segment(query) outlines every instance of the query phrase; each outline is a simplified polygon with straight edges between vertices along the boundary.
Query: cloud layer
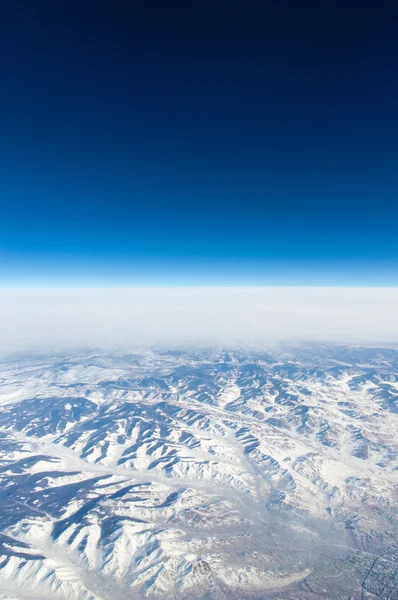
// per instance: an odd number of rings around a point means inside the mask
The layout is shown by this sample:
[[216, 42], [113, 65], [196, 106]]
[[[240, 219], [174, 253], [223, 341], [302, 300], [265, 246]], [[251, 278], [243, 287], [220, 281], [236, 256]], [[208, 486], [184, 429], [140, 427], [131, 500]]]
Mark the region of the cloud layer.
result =
[[86, 346], [101, 346], [127, 348], [150, 345], [177, 344], [265, 345], [289, 341], [310, 341], [360, 343], [398, 343], [398, 288], [227, 288], [151, 288], [118, 289], [0, 289], [0, 351], [4, 353], [28, 350], [55, 350]]

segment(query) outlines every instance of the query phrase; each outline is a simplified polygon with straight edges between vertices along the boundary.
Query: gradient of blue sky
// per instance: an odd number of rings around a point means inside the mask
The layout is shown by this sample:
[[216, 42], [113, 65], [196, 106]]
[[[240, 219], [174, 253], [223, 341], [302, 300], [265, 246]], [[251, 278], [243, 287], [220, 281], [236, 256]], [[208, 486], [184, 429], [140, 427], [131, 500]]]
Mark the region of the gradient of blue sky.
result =
[[397, 177], [398, 135], [397, 21], [393, 4], [339, 3], [335, 6], [290, 2], [270, 8], [267, 3], [227, 3], [140, 7], [135, 2], [60, 2], [23, 0], [17, 3], [3, 3], [0, 9], [0, 62], [3, 93], [0, 99], [0, 285], [110, 285], [206, 283], [309, 285], [398, 285], [398, 181]]

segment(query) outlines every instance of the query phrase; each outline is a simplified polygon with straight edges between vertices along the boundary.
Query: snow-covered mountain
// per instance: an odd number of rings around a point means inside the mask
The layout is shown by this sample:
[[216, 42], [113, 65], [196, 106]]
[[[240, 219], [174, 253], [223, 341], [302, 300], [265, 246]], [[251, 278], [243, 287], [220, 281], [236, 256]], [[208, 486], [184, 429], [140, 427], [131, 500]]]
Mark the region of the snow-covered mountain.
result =
[[388, 600], [398, 599], [397, 489], [398, 479], [398, 350], [391, 348], [331, 347], [318, 345], [268, 351], [212, 349], [159, 349], [121, 353], [99, 352], [3, 357], [0, 368], [0, 598], [72, 600], [147, 598], [281, 599], [356, 598], [362, 593]]

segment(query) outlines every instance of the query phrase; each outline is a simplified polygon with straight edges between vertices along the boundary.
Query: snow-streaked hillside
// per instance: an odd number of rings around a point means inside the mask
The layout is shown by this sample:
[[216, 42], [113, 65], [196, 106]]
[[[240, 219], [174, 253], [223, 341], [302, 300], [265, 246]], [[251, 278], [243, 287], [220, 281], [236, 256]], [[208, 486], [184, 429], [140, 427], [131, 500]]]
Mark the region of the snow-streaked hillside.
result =
[[310, 346], [264, 352], [249, 350], [148, 350], [125, 353], [94, 352], [3, 358], [0, 367], [0, 598], [73, 600], [146, 598], [279, 598], [300, 599], [360, 597], [362, 582], [367, 593], [391, 600], [398, 598], [397, 490], [398, 478], [398, 351], [390, 348]]

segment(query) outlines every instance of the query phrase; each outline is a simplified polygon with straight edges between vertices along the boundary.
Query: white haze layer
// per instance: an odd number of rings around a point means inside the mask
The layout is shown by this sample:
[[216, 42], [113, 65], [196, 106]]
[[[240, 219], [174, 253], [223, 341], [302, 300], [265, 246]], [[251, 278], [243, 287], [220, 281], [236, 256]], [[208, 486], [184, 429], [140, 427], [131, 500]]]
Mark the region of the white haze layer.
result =
[[238, 287], [152, 288], [79, 289], [0, 289], [0, 349], [2, 353], [30, 350], [57, 350], [91, 346], [115, 348], [128, 348], [156, 345], [260, 345], [302, 341], [356, 343], [398, 343], [398, 288], [316, 288]]

